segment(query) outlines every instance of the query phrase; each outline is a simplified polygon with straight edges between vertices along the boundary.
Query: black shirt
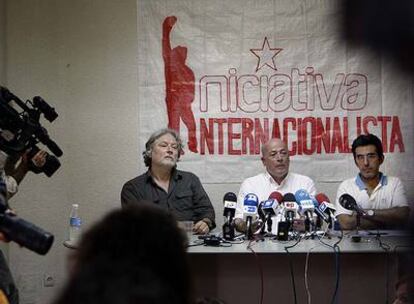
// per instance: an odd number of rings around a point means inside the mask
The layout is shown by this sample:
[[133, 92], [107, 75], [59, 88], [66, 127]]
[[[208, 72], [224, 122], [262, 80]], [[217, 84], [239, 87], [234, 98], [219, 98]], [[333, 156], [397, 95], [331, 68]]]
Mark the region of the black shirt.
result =
[[138, 203], [142, 200], [146, 200], [151, 201], [172, 213], [178, 221], [189, 220], [196, 222], [205, 219], [211, 231], [215, 226], [215, 214], [214, 209], [207, 194], [202, 186], [198, 177], [192, 173], [174, 169], [170, 181], [168, 193], [155, 183], [149, 171], [125, 183], [121, 193], [121, 201], [122, 207]]

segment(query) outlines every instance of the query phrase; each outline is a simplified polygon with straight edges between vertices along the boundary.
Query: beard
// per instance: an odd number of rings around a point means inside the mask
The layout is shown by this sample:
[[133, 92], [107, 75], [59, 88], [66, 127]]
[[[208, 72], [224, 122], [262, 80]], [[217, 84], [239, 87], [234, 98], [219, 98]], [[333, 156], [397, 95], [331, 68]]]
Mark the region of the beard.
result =
[[173, 168], [174, 167], [176, 166], [177, 161], [176, 159], [168, 158], [164, 158], [160, 163], [164, 166]]

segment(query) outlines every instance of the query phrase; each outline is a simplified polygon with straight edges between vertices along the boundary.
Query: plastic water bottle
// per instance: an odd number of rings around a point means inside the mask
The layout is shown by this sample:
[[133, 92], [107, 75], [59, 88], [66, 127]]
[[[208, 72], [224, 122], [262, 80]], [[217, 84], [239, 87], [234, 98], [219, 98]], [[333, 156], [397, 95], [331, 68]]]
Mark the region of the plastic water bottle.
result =
[[79, 215], [79, 205], [77, 204], [72, 204], [72, 209], [70, 214], [69, 233], [69, 241], [72, 243], [77, 243], [79, 239], [79, 237], [81, 233], [81, 219]]

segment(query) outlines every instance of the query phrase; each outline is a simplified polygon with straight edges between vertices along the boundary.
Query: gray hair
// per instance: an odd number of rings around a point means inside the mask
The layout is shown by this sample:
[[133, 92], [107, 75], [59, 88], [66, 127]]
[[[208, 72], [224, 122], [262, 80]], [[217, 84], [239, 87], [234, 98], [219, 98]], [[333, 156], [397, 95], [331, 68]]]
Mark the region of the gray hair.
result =
[[273, 137], [269, 139], [266, 143], [261, 146], [261, 153], [263, 157], [265, 152], [265, 151], [268, 145], [271, 141], [279, 140], [283, 142], [286, 146], [287, 149], [287, 145], [286, 141], [285, 141], [278, 137]]
[[151, 151], [156, 140], [166, 134], [169, 134], [173, 136], [177, 143], [178, 147], [178, 160], [183, 152], [183, 146], [182, 141], [179, 135], [175, 130], [167, 128], [164, 128], [153, 133], [148, 140], [145, 145], [145, 151], [142, 152], [143, 158], [144, 158], [144, 162], [146, 167], [151, 167]]

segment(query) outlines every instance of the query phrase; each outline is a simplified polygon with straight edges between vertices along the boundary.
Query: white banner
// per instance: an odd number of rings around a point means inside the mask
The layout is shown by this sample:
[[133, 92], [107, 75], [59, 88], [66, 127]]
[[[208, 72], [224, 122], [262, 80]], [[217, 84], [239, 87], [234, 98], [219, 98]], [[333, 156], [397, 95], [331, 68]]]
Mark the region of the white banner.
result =
[[382, 170], [405, 179], [413, 180], [413, 129], [412, 82], [394, 69], [390, 59], [349, 46], [342, 40], [339, 27], [340, 7], [338, 1], [261, 0], [257, 1], [239, 0], [235, 1], [171, 0], [138, 0], [139, 131], [141, 149], [151, 132], [168, 126], [180, 131], [186, 146], [179, 168], [195, 172], [205, 183], [220, 182], [238, 182], [263, 170], [260, 160], [261, 146], [271, 137], [279, 137], [288, 142], [292, 170], [310, 176], [317, 181], [340, 181], [355, 174], [356, 170], [351, 153], [351, 142], [361, 133], [374, 133], [382, 140], [386, 157]]

